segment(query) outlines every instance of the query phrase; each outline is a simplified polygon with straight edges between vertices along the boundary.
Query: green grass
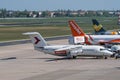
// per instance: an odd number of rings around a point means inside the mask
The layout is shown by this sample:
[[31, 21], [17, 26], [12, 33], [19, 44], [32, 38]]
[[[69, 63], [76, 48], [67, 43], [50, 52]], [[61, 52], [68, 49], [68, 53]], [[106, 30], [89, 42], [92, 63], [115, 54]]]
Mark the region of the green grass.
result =
[[8, 28], [10, 27], [4, 28], [0, 28], [0, 36], [1, 36], [0, 40], [3, 41], [13, 40], [24, 39], [28, 38], [28, 36], [23, 36], [22, 33], [27, 32], [39, 32], [43, 35], [42, 36], [46, 37], [55, 36], [62, 35], [66, 35], [70, 34], [69, 30], [70, 31], [68, 27], [60, 28], [62, 27], [49, 27], [45, 26], [47, 27], [43, 26], [45, 27], [12, 27]]
[[92, 20], [94, 18], [98, 20], [103, 26], [106, 26], [103, 28], [110, 30], [115, 29], [119, 29], [120, 26], [118, 25], [117, 24], [117, 19], [119, 18], [115, 17], [71, 17], [73, 18], [63, 17], [65, 18], [61, 17], [63, 18], [49, 18], [39, 19], [41, 18], [33, 19], [16, 19], [18, 18], [14, 19], [0, 19], [0, 24], [19, 24], [19, 26], [0, 26], [0, 41], [16, 40], [21, 39], [25, 39], [29, 37], [27, 37], [22, 35], [22, 33], [27, 32], [32, 32], [36, 31], [41, 33], [44, 37], [56, 36], [61, 35], [67, 35], [71, 34], [70, 30], [68, 26], [68, 21], [71, 20], [75, 20], [80, 26], [84, 31], [88, 33], [93, 32], [92, 23], [91, 19]]

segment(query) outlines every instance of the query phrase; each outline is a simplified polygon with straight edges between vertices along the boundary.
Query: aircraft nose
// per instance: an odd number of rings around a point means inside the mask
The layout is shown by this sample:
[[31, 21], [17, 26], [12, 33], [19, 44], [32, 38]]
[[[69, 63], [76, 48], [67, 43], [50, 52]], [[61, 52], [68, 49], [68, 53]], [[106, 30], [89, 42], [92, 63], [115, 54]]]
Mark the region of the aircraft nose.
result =
[[108, 51], [105, 52], [106, 55], [111, 55], [109, 56], [113, 55], [113, 52], [109, 51]]

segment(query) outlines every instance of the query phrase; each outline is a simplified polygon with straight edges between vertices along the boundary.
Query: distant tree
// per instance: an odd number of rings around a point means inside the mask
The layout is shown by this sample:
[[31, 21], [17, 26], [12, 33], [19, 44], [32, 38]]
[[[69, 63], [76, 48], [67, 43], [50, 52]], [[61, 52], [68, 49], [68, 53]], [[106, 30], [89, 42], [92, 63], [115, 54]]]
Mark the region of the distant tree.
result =
[[103, 11], [103, 16], [108, 17], [110, 16], [108, 12], [109, 11]]
[[48, 11], [43, 11], [41, 15], [41, 17], [49, 17], [50, 16]]
[[16, 11], [3, 9], [0, 9], [0, 18], [13, 17], [49, 17], [53, 16], [58, 17], [77, 17], [82, 16], [84, 17], [88, 16], [86, 17], [97, 16], [110, 17], [114, 16], [118, 16], [118, 12], [120, 12], [120, 11], [115, 10], [117, 11], [104, 10], [100, 10], [96, 11], [92, 10], [85, 11], [85, 12], [84, 14], [84, 10], [78, 10], [78, 11], [67, 9], [69, 10], [65, 10], [59, 9], [55, 11], [29, 11], [25, 9], [24, 11], [18, 11], [20, 10]]
[[69, 17], [71, 16], [71, 10], [68, 9], [66, 12], [66, 16]]
[[1, 18], [6, 18], [7, 10], [5, 9], [1, 9]]
[[30, 13], [26, 10], [18, 12], [18, 17], [27, 17], [29, 14]]

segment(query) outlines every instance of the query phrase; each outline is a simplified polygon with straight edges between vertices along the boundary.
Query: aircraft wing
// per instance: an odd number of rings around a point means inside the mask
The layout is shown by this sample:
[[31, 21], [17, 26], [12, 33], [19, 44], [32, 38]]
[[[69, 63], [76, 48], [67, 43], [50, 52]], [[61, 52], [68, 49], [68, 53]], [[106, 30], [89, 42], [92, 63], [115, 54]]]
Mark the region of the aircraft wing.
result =
[[67, 47], [61, 48], [54, 51], [64, 51], [62, 50], [70, 51], [75, 50], [82, 49], [82, 46], [76, 46], [78, 47], [73, 46], [69, 46]]
[[59, 49], [55, 50], [55, 52], [65, 52], [63, 53], [68, 52], [67, 56], [76, 56], [80, 54], [81, 52], [82, 54], [83, 49], [82, 51], [82, 46], [68, 46], [70, 47], [66, 47]]

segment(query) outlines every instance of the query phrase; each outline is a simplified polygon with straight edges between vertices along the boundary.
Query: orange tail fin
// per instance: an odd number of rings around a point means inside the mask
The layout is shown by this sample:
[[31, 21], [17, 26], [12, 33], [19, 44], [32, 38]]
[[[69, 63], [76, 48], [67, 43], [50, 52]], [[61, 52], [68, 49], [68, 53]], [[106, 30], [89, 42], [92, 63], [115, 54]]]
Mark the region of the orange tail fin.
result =
[[85, 34], [81, 28], [77, 25], [75, 21], [71, 20], [69, 22], [70, 29], [71, 27], [72, 36], [85, 36]]

